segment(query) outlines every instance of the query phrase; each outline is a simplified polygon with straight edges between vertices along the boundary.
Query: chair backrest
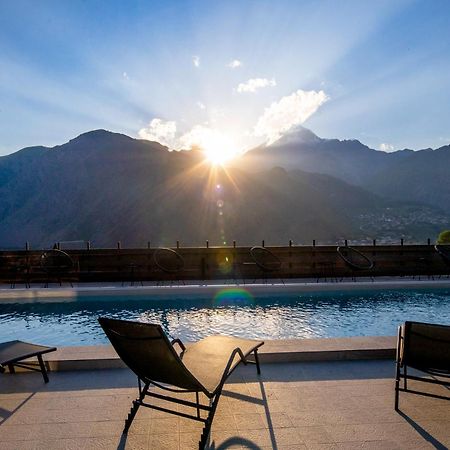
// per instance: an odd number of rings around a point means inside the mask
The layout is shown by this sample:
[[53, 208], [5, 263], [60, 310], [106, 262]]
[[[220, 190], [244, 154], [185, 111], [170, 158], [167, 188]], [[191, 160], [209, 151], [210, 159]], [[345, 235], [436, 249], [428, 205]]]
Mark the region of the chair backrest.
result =
[[170, 248], [158, 248], [153, 255], [155, 264], [158, 268], [164, 272], [174, 274], [180, 272], [184, 267], [184, 260], [182, 256], [176, 251]]
[[70, 255], [63, 251], [58, 249], [53, 249], [42, 253], [40, 260], [41, 266], [44, 269], [53, 270], [57, 269], [64, 270], [71, 270], [74, 266], [74, 262]]
[[346, 246], [340, 246], [336, 248], [338, 254], [347, 265], [354, 269], [359, 270], [370, 270], [374, 267], [374, 263], [369, 257], [362, 253], [358, 250], [352, 247]]
[[450, 326], [417, 322], [410, 322], [406, 321], [404, 327], [404, 340], [403, 363], [407, 365], [418, 369], [436, 371], [446, 373], [450, 373]]
[[106, 318], [98, 318], [99, 322], [117, 353], [124, 362], [138, 377], [145, 381], [153, 381], [159, 383], [166, 383], [184, 389], [195, 391], [204, 391], [203, 387], [185, 366], [165, 334], [160, 325]]
[[250, 249], [250, 254], [255, 264], [261, 269], [268, 272], [273, 271], [278, 271], [281, 267], [281, 260], [272, 252], [265, 247], [255, 246]]

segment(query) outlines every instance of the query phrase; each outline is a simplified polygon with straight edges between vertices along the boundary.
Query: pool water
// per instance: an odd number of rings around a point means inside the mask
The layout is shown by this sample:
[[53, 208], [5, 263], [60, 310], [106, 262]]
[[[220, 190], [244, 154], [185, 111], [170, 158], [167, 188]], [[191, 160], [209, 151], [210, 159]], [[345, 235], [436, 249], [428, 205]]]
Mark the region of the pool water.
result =
[[251, 338], [274, 339], [388, 335], [395, 335], [399, 324], [409, 320], [450, 324], [450, 290], [424, 291], [409, 291], [321, 292], [294, 294], [252, 296], [248, 291], [235, 289], [222, 292], [213, 298], [185, 296], [168, 299], [158, 299], [142, 296], [80, 297], [73, 301], [20, 303], [0, 303], [0, 341], [18, 339], [56, 346], [105, 344], [107, 340], [97, 322], [98, 316], [104, 316], [156, 323], [160, 323], [169, 335], [188, 341], [194, 341], [211, 334], [226, 334]]

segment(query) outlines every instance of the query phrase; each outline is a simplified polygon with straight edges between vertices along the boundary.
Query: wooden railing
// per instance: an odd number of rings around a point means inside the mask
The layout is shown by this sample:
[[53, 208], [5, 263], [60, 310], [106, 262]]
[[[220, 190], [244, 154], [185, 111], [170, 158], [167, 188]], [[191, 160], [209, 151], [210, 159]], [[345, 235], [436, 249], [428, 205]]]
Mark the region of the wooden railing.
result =
[[[270, 278], [280, 278], [286, 280], [297, 278], [310, 278], [317, 279], [365, 276], [434, 276], [450, 274], [450, 263], [436, 251], [433, 245], [361, 245], [353, 247], [373, 261], [373, 266], [370, 270], [358, 269], [347, 264], [338, 254], [337, 246], [290, 246], [266, 247], [281, 263], [277, 269], [272, 271], [263, 270], [250, 254], [251, 247], [174, 247], [184, 262], [182, 269], [171, 273], [163, 271], [155, 261], [156, 248], [138, 249], [127, 249], [123, 248], [105, 249], [65, 250], [75, 263], [71, 272], [63, 275], [76, 281], [153, 281], [174, 279], [179, 280], [212, 280], [219, 279], [234, 280]], [[0, 251], [0, 281], [9, 283], [14, 279], [17, 283], [25, 281], [36, 282], [44, 281], [49, 275], [42, 270], [41, 261], [42, 251], [31, 250]]]

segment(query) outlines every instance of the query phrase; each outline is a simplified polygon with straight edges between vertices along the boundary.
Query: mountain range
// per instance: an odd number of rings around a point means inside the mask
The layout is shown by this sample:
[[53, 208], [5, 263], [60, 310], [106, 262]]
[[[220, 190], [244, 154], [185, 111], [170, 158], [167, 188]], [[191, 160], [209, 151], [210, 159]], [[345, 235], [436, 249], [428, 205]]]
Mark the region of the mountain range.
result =
[[153, 245], [173, 246], [178, 239], [182, 245], [203, 245], [207, 238], [212, 245], [230, 245], [233, 239], [240, 245], [256, 245], [264, 239], [267, 245], [287, 244], [290, 238], [296, 243], [331, 242], [347, 238], [359, 241], [376, 238], [386, 241], [401, 239], [422, 240], [450, 226], [450, 177], [445, 176], [450, 166], [450, 146], [429, 150], [386, 153], [370, 149], [359, 142], [322, 139], [307, 129], [301, 128], [271, 145], [250, 150], [227, 169], [213, 168], [204, 161], [203, 153], [198, 150], [174, 152], [160, 144], [102, 130], [91, 131], [56, 147], [30, 147], [0, 158], [0, 248], [22, 247], [27, 240], [34, 247], [47, 247], [58, 241], [89, 240], [96, 246], [114, 246], [118, 240], [126, 247]]
[[450, 209], [450, 144], [434, 150], [428, 149], [416, 151], [407, 149], [388, 153], [372, 149], [357, 140], [322, 139], [306, 128], [299, 127], [296, 131], [280, 139], [271, 145], [257, 148], [245, 154], [240, 164], [248, 170], [264, 170], [276, 165], [284, 167], [295, 168], [314, 173], [327, 174], [390, 199], [428, 203], [444, 210]]

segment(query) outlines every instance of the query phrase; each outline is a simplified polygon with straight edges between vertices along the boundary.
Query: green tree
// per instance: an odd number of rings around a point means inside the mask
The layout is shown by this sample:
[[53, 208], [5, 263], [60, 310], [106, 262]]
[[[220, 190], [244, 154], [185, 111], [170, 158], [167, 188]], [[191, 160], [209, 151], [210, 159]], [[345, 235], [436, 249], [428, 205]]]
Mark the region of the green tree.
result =
[[450, 244], [450, 230], [444, 230], [446, 231], [442, 231], [439, 235], [437, 241], [438, 244]]

